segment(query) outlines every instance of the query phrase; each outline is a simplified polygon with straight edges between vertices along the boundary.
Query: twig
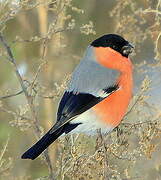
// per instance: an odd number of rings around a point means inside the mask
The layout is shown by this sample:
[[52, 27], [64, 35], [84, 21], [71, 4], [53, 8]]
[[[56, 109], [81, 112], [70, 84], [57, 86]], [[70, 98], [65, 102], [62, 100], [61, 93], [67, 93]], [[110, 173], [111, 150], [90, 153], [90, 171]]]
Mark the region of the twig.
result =
[[[5, 152], [6, 152], [7, 146], [8, 146], [9, 138], [8, 136], [5, 146], [4, 144], [4, 146], [0, 155], [0, 164], [1, 162], [3, 157]], [[0, 166], [1, 168], [1, 164]]]
[[147, 9], [142, 12], [144, 13], [155, 13], [159, 15], [161, 15], [161, 12], [157, 10], [149, 9]]
[[44, 151], [43, 155], [44, 153], [45, 160], [47, 164], [49, 172], [49, 179], [51, 180], [55, 180], [54, 176], [55, 178], [55, 176], [53, 172], [53, 169], [51, 159], [49, 155], [48, 148]]
[[140, 97], [141, 98], [143, 94], [143, 91], [137, 98], [133, 105], [132, 106], [129, 110], [125, 115], [124, 118], [127, 116], [129, 115], [127, 114], [130, 114], [136, 105], [139, 101]]
[[123, 124], [127, 126], [127, 125], [130, 126], [130, 129], [135, 128], [137, 126], [139, 126], [145, 124], [149, 124], [147, 123], [151, 124], [154, 123], [158, 121], [159, 123], [160, 118], [156, 118], [156, 119], [142, 122], [131, 124], [133, 123], [121, 123]]
[[[157, 13], [156, 14], [156, 20], [159, 21], [159, 17], [158, 16], [159, 12], [159, 8], [161, 4], [161, 0], [158, 0], [157, 6], [156, 9]], [[161, 14], [160, 13], [160, 15], [161, 15]]]
[[13, 40], [12, 43], [13, 44], [17, 42], [22, 43], [26, 42], [24, 43], [28, 43], [33, 42], [31, 43], [38, 42], [52, 39], [49, 37], [55, 34], [67, 31], [72, 31], [70, 29], [66, 29], [60, 28], [61, 29], [54, 30], [51, 32], [48, 31], [44, 36], [41, 36], [36, 39], [38, 40], [28, 39], [21, 39]]
[[98, 136], [100, 137], [102, 145], [103, 145], [104, 153], [104, 178], [107, 180], [109, 180], [108, 173], [107, 174], [108, 168], [108, 163], [107, 150], [106, 145], [104, 139], [103, 135], [102, 137], [101, 129], [97, 129], [99, 130], [96, 132], [98, 132]]
[[11, 167], [12, 163], [12, 159], [11, 158], [7, 159], [10, 161], [4, 166], [4, 162], [6, 162], [5, 158], [4, 160], [3, 157], [7, 149], [9, 141], [9, 135], [7, 139], [7, 140], [3, 148], [2, 149], [0, 156], [0, 174], [4, 173], [4, 172], [9, 170]]
[[159, 42], [159, 40], [161, 36], [161, 32], [160, 32], [157, 37], [156, 42], [155, 49], [156, 51], [160, 48], [158, 48]]
[[[5, 96], [1, 96], [0, 99], [1, 100], [13, 97], [17, 96], [23, 93], [23, 91], [19, 91], [19, 92], [11, 94]], [[53, 99], [58, 96], [60, 95], [58, 94], [57, 94], [49, 96], [44, 96], [40, 94], [37, 94], [38, 97], [46, 99]], [[34, 88], [33, 89], [35, 93], [38, 93]], [[30, 84], [30, 86], [31, 86], [31, 85]]]
[[19, 95], [23, 93], [23, 91], [19, 91], [19, 92], [12, 94], [4, 96], [1, 96], [0, 99], [1, 100], [5, 99]]
[[34, 78], [31, 84], [31, 88], [33, 88], [36, 80], [37, 79], [40, 72], [42, 68], [46, 63], [47, 65], [47, 61], [45, 59], [46, 51], [47, 47], [46, 49], [46, 44], [48, 40], [49, 39], [44, 39], [43, 44], [42, 57], [41, 58], [43, 61], [39, 66], [36, 73], [35, 74]]
[[0, 106], [0, 111], [7, 113], [13, 116], [13, 117], [17, 117], [24, 120], [24, 119], [29, 121], [33, 121], [31, 119], [25, 116], [20, 115], [16, 112], [5, 109], [7, 108], [1, 107]]

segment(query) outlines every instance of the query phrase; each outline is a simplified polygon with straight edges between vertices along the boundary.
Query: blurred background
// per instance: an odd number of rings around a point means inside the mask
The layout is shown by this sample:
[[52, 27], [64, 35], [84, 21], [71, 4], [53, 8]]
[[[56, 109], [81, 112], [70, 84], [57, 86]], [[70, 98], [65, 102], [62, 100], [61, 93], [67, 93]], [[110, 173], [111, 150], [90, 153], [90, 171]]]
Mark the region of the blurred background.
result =
[[[11, 180], [31, 180], [35, 179], [66, 180], [107, 180], [132, 180], [136, 179], [143, 180], [161, 180], [161, 52], [161, 0], [137, 0], [133, 1], [129, 0], [89, 0], [91, 1], [82, 0], [0, 0], [0, 116], [0, 179]], [[91, 137], [84, 135], [79, 135], [62, 137], [53, 144], [45, 154], [33, 161], [20, 159], [21, 154], [46, 132], [56, 120], [56, 113], [59, 101], [74, 68], [79, 62], [85, 50], [89, 43], [98, 37], [110, 33], [118, 33], [124, 37], [135, 46], [135, 51], [130, 58], [134, 65], [134, 79], [135, 83], [134, 92], [134, 96], [128, 111], [121, 125], [114, 131], [102, 140], [99, 134], [95, 136]], [[15, 64], [12, 63], [7, 52], [8, 49], [12, 51], [14, 58]], [[7, 49], [4, 45], [5, 41], [8, 45]], [[19, 75], [15, 74], [18, 69]]]

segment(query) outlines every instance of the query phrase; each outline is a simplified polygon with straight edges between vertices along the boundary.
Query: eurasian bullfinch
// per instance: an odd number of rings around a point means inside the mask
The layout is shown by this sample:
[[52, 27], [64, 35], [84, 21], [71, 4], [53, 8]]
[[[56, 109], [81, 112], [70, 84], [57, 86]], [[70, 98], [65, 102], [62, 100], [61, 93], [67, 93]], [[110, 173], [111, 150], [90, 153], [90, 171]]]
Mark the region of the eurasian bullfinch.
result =
[[41, 139], [22, 155], [22, 159], [35, 159], [52, 143], [60, 136], [63, 134], [74, 133], [79, 133], [94, 134], [97, 129], [101, 129], [102, 133], [110, 132], [119, 125], [127, 110], [132, 94], [133, 85], [132, 64], [128, 56], [133, 51], [133, 47], [130, 43], [120, 36], [115, 34], [107, 34], [93, 41], [87, 48], [85, 54], [83, 58], [79, 64], [75, 69], [67, 89], [64, 94], [59, 104], [57, 115], [57, 120], [55, 124]]

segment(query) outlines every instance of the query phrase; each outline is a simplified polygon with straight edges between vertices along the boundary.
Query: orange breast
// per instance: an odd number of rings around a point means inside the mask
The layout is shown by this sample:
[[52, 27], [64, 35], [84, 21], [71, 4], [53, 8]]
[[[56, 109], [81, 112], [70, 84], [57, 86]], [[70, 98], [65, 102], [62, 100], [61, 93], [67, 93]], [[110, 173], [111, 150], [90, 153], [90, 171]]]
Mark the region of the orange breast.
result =
[[96, 59], [102, 66], [120, 71], [121, 74], [118, 80], [119, 89], [113, 93], [105, 99], [98, 104], [96, 105], [92, 108], [101, 120], [105, 122], [108, 125], [115, 127], [119, 124], [127, 111], [128, 106], [132, 95], [133, 82], [132, 75], [132, 64], [129, 58], [124, 57], [119, 53], [108, 47], [107, 48], [101, 47], [97, 47], [99, 48], [95, 48], [95, 51]]
[[106, 124], [111, 126], [114, 127], [118, 126], [120, 123], [127, 110], [130, 100], [132, 96], [133, 81], [132, 80], [132, 73], [128, 73], [130, 74], [122, 74], [119, 79], [119, 86], [120, 88], [105, 99], [101, 102], [93, 107], [93, 109], [98, 116], [102, 121], [106, 122]]

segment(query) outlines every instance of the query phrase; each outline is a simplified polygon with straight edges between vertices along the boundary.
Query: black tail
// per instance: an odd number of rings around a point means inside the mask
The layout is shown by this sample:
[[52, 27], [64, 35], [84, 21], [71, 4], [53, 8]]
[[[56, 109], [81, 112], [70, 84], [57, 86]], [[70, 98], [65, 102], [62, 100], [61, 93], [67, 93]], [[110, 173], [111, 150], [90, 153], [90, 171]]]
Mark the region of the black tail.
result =
[[55, 141], [58, 137], [64, 133], [63, 129], [58, 129], [57, 131], [51, 134], [50, 135], [50, 130], [35, 144], [29, 149], [20, 157], [23, 159], [31, 159], [33, 160], [39, 156], [49, 145]]

